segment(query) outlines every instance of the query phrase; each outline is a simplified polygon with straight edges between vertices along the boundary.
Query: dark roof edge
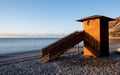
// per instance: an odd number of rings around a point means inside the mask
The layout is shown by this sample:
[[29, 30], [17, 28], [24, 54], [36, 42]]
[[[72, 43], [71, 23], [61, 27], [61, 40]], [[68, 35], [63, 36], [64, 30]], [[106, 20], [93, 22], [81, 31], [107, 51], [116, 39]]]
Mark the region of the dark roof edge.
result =
[[113, 19], [105, 16], [99, 15], [94, 15], [92, 16], [91, 16], [77, 20], [75, 21], [80, 22], [82, 22], [90, 19], [94, 19], [104, 17], [109, 19], [110, 20], [115, 20]]

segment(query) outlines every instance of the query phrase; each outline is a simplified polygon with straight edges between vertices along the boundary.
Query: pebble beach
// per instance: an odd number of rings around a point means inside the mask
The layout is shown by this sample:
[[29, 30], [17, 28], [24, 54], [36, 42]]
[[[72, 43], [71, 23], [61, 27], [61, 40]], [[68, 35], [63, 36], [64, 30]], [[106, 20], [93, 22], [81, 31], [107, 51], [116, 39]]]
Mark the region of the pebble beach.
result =
[[39, 61], [41, 57], [41, 51], [32, 51], [20, 53], [8, 54], [4, 55], [0, 55], [0, 75], [120, 75], [120, 54], [115, 54], [113, 51], [119, 48], [120, 48], [120, 43], [110, 43], [109, 47], [110, 49], [110, 56], [106, 57], [98, 58], [97, 59], [89, 57], [84, 57], [82, 54], [83, 49], [81, 47], [79, 53], [80, 54], [77, 54], [75, 48], [70, 49], [70, 50], [62, 55], [58, 58], [49, 62], [45, 63], [42, 63]]

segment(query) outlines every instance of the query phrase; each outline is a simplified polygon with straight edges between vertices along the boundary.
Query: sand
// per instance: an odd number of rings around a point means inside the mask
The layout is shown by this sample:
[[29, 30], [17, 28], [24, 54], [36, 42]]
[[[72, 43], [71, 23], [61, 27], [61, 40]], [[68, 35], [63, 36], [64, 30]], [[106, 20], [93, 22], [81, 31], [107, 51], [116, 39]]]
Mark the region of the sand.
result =
[[110, 56], [108, 57], [104, 57], [96, 59], [89, 57], [84, 57], [81, 53], [83, 49], [81, 47], [79, 54], [77, 54], [75, 48], [73, 48], [69, 51], [64, 54], [58, 58], [49, 62], [45, 63], [41, 63], [39, 60], [41, 57], [41, 51], [34, 51], [19, 53], [14, 54], [0, 55], [0, 75], [69, 75], [67, 74], [72, 75], [120, 75], [120, 55], [113, 53], [113, 51], [119, 48], [120, 48], [120, 43], [118, 42], [119, 43], [114, 42], [116, 43], [110, 43]]

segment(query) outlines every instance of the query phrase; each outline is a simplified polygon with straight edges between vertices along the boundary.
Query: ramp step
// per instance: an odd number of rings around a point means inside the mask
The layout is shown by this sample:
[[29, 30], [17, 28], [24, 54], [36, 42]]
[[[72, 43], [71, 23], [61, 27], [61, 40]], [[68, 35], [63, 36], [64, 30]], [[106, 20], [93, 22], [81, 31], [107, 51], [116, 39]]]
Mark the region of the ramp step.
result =
[[49, 55], [47, 55], [43, 57], [40, 59], [40, 62], [44, 63], [50, 60]]

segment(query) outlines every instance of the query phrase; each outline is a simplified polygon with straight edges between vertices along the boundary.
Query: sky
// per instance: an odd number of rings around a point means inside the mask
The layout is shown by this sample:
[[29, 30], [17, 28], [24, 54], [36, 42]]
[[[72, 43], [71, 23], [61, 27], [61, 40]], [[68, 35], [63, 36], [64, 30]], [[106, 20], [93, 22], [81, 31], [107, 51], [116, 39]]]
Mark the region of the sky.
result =
[[87, 17], [93, 15], [102, 15], [113, 18], [120, 16], [120, 0], [0, 0], [0, 38], [15, 37], [59, 37], [67, 35], [77, 30], [79, 30], [77, 31], [83, 30], [83, 24], [79, 22], [76, 22], [76, 20]]

